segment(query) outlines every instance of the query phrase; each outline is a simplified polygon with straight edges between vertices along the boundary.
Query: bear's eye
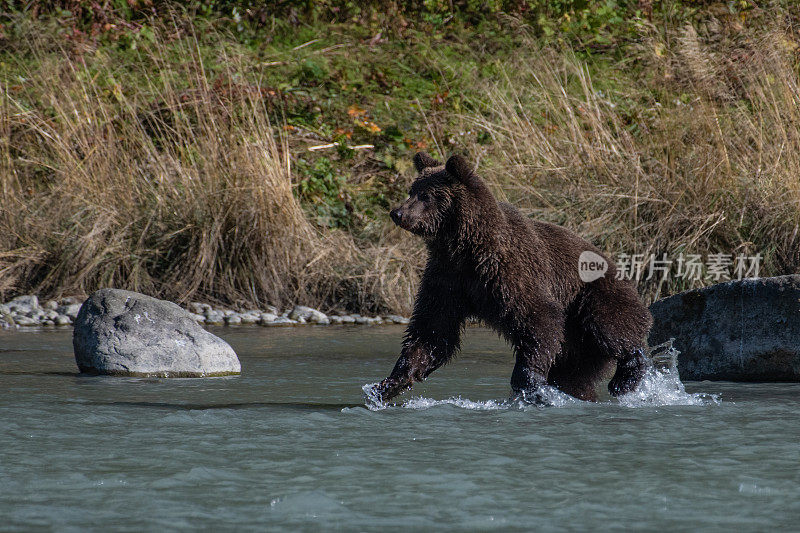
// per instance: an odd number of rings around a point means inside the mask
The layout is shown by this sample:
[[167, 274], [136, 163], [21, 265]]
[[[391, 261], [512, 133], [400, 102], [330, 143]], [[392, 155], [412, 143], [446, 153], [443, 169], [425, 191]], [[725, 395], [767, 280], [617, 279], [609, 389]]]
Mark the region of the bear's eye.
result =
[[418, 199], [423, 202], [427, 202], [429, 198], [428, 194], [424, 192], [418, 194]]

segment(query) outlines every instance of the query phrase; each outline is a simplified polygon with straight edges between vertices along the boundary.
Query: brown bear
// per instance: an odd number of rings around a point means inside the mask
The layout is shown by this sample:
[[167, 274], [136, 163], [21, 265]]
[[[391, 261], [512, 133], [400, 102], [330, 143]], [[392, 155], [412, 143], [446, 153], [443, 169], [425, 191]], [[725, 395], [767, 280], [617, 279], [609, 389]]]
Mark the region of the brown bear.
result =
[[[616, 266], [590, 243], [565, 228], [527, 218], [508, 203], [498, 202], [464, 157], [454, 155], [443, 165], [424, 153], [417, 154], [413, 160], [419, 175], [411, 186], [408, 199], [389, 214], [396, 225], [423, 238], [427, 246], [428, 258], [398, 361], [389, 377], [366, 391], [368, 400], [386, 402], [447, 363], [459, 348], [461, 333], [468, 318], [477, 318], [496, 330], [513, 346], [516, 362], [510, 379], [515, 398], [533, 402], [543, 401], [541, 386], [549, 385], [582, 400], [596, 401], [596, 384], [616, 365], [616, 371], [607, 388], [615, 396], [635, 390], [647, 370], [643, 347], [653, 320], [631, 281], [616, 279]], [[587, 251], [608, 269], [593, 281], [580, 274], [579, 258]]]

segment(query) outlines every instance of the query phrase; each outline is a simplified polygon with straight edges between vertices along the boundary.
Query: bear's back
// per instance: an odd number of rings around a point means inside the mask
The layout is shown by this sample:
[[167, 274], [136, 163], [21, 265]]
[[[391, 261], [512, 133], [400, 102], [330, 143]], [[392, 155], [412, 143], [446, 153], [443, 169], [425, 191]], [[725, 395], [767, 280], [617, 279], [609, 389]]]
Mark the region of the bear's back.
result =
[[547, 286], [558, 299], [565, 302], [570, 301], [584, 285], [579, 276], [579, 256], [585, 251], [594, 252], [608, 261], [611, 276], [615, 275], [615, 265], [597, 247], [571, 230], [558, 225], [528, 218], [512, 205], [505, 202], [497, 202], [506, 219], [506, 230], [511, 236], [506, 239], [510, 242], [514, 260], [530, 264], [540, 282]]

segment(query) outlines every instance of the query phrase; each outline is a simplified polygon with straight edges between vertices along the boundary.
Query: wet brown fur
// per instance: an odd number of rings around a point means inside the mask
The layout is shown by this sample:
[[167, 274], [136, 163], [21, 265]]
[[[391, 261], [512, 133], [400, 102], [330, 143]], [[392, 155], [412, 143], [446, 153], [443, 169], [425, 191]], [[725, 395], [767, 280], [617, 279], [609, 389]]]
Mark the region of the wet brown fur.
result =
[[[528, 219], [508, 203], [497, 202], [483, 181], [474, 173], [470, 164], [460, 156], [452, 156], [444, 166], [422, 152], [413, 159], [420, 176], [412, 185], [407, 202], [391, 212], [396, 224], [422, 237], [427, 243], [428, 259], [399, 358], [390, 376], [374, 388], [372, 397], [387, 401], [449, 361], [459, 348], [461, 332], [467, 319], [474, 316], [499, 332], [514, 348], [516, 361], [511, 380], [512, 390], [519, 396], [535, 402], [540, 386], [548, 384], [580, 399], [596, 400], [596, 384], [615, 363], [618, 368], [608, 387], [615, 396], [635, 389], [644, 374], [645, 364], [642, 348], [653, 319], [631, 283], [616, 279], [616, 266], [590, 243], [563, 227]], [[586, 284], [578, 276], [578, 256], [587, 249], [604, 257], [610, 265], [604, 277]]]

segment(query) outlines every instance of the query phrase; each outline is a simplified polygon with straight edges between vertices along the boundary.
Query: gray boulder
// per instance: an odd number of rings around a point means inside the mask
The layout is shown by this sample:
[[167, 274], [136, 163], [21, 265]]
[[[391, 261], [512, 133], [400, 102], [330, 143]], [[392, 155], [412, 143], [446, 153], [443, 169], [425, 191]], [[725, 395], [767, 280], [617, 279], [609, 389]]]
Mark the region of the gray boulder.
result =
[[24, 295], [22, 296], [18, 296], [14, 298], [6, 304], [12, 313], [15, 313], [26, 316], [35, 311], [40, 309], [38, 299], [38, 297], [34, 295]]
[[77, 317], [82, 307], [80, 303], [74, 304], [66, 304], [61, 306], [57, 308], [57, 312], [60, 314], [66, 315], [74, 321]]
[[205, 324], [210, 325], [223, 325], [225, 316], [220, 312], [211, 312], [205, 315]]
[[39, 308], [39, 301], [37, 296], [33, 295], [22, 295], [14, 298], [8, 303], [11, 305], [18, 305], [35, 308]]
[[38, 326], [39, 322], [33, 318], [24, 316], [20, 316], [15, 319], [15, 323], [19, 326], [28, 327]]
[[406, 324], [410, 323], [408, 318], [397, 315], [389, 315], [383, 318], [385, 319], [383, 320], [397, 324]]
[[270, 322], [265, 325], [269, 326], [274, 327], [281, 326], [293, 326], [298, 323], [294, 320], [281, 316]]
[[295, 320], [302, 323], [307, 322], [312, 322], [318, 324], [329, 324], [330, 322], [327, 316], [323, 313], [315, 309], [309, 307], [297, 305], [293, 309], [289, 315], [290, 319]]
[[240, 315], [241, 324], [247, 324], [245, 325], [255, 324], [259, 322], [261, 316], [254, 314], [248, 313], [244, 313]]
[[368, 325], [377, 325], [382, 324], [383, 320], [379, 317], [370, 317], [360, 316], [353, 315], [356, 316], [355, 321], [357, 324]]
[[240, 315], [236, 314], [232, 314], [232, 315], [225, 316], [224, 320], [226, 325], [239, 325], [242, 323], [242, 319]]
[[203, 303], [197, 302], [192, 302], [188, 304], [188, 308], [192, 313], [197, 314], [204, 314], [212, 310], [211, 305]]
[[670, 338], [675, 338], [674, 345], [681, 353], [678, 359], [678, 368], [681, 378], [689, 380], [771, 381], [800, 381], [800, 275], [732, 281], [686, 292], [654, 302], [650, 307], [655, 321], [648, 340], [651, 346], [664, 342]]
[[278, 318], [276, 314], [269, 312], [267, 313], [261, 313], [260, 316], [260, 322], [262, 325], [266, 325], [274, 321]]
[[200, 377], [239, 374], [241, 370], [239, 360], [231, 347], [221, 339], [205, 330], [196, 323], [192, 314], [175, 304], [133, 292], [114, 289], [102, 289], [92, 294], [81, 307], [74, 325], [73, 344], [76, 361], [80, 371], [89, 373], [133, 376]]

